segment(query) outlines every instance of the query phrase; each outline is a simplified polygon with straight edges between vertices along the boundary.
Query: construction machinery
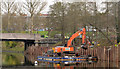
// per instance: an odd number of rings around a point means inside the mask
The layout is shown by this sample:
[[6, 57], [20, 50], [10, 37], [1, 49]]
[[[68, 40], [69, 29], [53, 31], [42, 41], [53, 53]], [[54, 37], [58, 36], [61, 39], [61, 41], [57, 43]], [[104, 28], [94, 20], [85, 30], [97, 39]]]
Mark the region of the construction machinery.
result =
[[86, 30], [84, 27], [80, 32], [80, 30], [76, 32], [76, 33], [71, 36], [67, 43], [68, 44], [66, 44], [63, 46], [56, 46], [55, 48], [49, 49], [47, 53], [46, 54], [46, 55], [36, 57], [38, 58], [38, 61], [52, 62], [57, 63], [67, 63], [71, 62], [69, 63], [73, 62], [71, 63], [78, 62], [88, 62], [91, 61], [89, 62], [94, 61], [96, 62], [98, 59], [96, 56], [86, 55], [81, 55], [77, 53], [79, 52], [76, 52], [76, 47], [72, 45], [72, 41], [77, 37], [81, 35], [82, 35], [82, 44], [83, 45], [79, 46], [85, 50], [87, 50], [87, 48], [92, 47], [93, 47], [89, 40], [86, 38]]
[[57, 54], [59, 56], [63, 55], [64, 57], [65, 54], [69, 54], [74, 55], [77, 53], [75, 52], [76, 50], [75, 46], [72, 45], [72, 41], [77, 37], [81, 35], [82, 35], [82, 43], [81, 48], [82, 48], [86, 50], [88, 47], [92, 47], [92, 46], [91, 42], [87, 39], [86, 38], [86, 30], [84, 27], [83, 29], [78, 31], [71, 36], [67, 43], [68, 44], [66, 44], [63, 46], [57, 46], [50, 51], [52, 51], [51, 54], [49, 50], [48, 54], [49, 53], [48, 55], [52, 55], [55, 54], [56, 55]]

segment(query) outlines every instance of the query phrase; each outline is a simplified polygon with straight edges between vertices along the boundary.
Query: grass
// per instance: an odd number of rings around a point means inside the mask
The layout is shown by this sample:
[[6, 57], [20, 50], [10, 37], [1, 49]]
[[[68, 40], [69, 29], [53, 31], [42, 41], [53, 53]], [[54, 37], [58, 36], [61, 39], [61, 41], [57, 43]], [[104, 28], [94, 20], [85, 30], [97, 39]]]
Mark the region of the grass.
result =
[[4, 48], [4, 46], [2, 50], [13, 51], [24, 51], [24, 47], [18, 47], [8, 48]]
[[[23, 42], [12, 42], [12, 43], [9, 41], [2, 41], [2, 50], [11, 51], [24, 51], [24, 43]], [[15, 44], [14, 43], [17, 45], [13, 46]], [[9, 44], [8, 45], [8, 43], [9, 43]]]
[[62, 45], [62, 41], [61, 41], [57, 43], [52, 46], [57, 46]]
[[[38, 34], [36, 33], [43, 35], [47, 35], [48, 33], [48, 31], [33, 31], [33, 34]], [[29, 31], [20, 31], [22, 32], [17, 31], [15, 32], [10, 32], [13, 33], [29, 33]], [[9, 33], [6, 31], [2, 31], [2, 33]]]

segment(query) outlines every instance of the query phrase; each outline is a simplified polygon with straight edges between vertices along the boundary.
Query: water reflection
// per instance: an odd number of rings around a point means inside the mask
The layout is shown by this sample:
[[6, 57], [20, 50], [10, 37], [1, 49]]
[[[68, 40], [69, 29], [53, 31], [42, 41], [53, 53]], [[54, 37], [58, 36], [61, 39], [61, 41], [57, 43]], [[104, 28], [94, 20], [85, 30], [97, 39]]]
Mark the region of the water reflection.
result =
[[44, 62], [39, 62], [38, 67], [65, 67], [66, 65], [66, 67], [70, 66], [79, 67], [95, 67], [92, 65], [97, 63], [82, 62], [76, 62], [67, 64], [63, 63], [56, 63]]
[[[34, 66], [34, 61], [38, 60], [37, 59], [37, 56], [39, 55], [27, 55], [23, 56], [25, 55], [21, 53], [3, 53], [2, 56], [2, 62], [3, 66]], [[55, 63], [40, 61], [38, 61], [38, 66], [36, 67], [53, 67], [57, 68], [62, 67], [68, 67], [66, 68], [72, 67], [70, 68], [74, 67], [72, 68], [77, 67], [116, 67], [120, 66], [120, 65], [117, 64], [120, 64], [120, 63], [114, 62], [101, 61], [95, 62], [76, 62], [67, 64], [63, 63]]]
[[20, 65], [24, 64], [24, 55], [21, 53], [2, 53], [2, 65], [5, 66], [12, 66], [15, 65], [13, 66]]
[[108, 65], [108, 64], [105, 60], [105, 62], [98, 61], [100, 62], [95, 63], [97, 62], [91, 62], [93, 63], [88, 62], [84, 62], [76, 63], [67, 64], [61, 63], [60, 64], [47, 62], [39, 62], [38, 67], [53, 67], [57, 68], [60, 67], [64, 68], [68, 67], [116, 67], [117, 68], [116, 64], [113, 63], [115, 62], [111, 62], [109, 66]]

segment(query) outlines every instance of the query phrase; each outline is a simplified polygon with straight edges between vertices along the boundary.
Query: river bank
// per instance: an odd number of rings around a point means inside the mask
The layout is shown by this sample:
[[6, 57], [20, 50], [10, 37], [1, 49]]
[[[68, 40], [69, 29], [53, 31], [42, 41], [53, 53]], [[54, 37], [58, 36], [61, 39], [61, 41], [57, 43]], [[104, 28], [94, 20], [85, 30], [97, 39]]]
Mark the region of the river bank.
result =
[[2, 50], [5, 51], [24, 51], [24, 42], [18, 42], [12, 41], [14, 42], [10, 41], [3, 41], [2, 44]]
[[24, 53], [24, 51], [13, 51], [7, 50], [3, 50], [0, 52], [4, 52], [15, 53]]

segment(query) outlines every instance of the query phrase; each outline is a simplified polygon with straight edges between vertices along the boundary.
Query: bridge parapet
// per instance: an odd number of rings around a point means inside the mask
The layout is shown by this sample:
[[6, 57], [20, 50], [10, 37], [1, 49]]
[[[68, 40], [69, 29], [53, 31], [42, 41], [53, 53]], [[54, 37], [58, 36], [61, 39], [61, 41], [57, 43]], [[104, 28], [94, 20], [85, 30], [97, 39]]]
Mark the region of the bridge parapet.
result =
[[1, 39], [16, 39], [29, 40], [40, 40], [41, 38], [40, 34], [32, 34], [20, 33], [2, 33], [2, 35]]

